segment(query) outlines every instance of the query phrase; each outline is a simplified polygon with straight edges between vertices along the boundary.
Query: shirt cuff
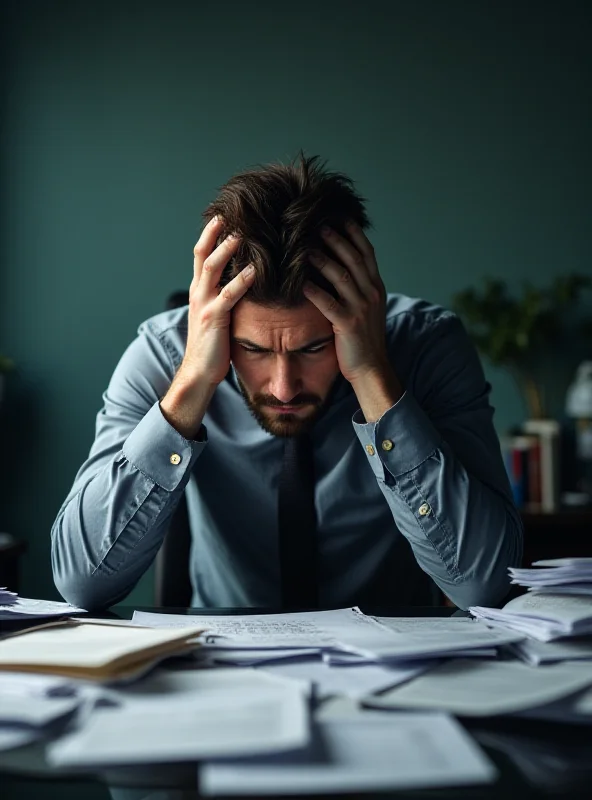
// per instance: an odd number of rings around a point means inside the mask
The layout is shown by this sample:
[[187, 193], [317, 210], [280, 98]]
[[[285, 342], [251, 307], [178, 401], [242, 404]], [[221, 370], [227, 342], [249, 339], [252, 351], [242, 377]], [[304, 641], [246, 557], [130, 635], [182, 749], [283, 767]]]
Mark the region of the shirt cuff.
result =
[[365, 424], [362, 410], [358, 409], [352, 418], [354, 429], [367, 454], [368, 460], [375, 475], [379, 480], [386, 481], [386, 470], [395, 478], [416, 468], [438, 449], [441, 443], [441, 437], [426, 414], [411, 394], [407, 390], [400, 399], [375, 422]]
[[201, 441], [189, 441], [173, 428], [163, 416], [158, 401], [147, 413], [128, 437], [122, 448], [123, 455], [135, 467], [159, 486], [168, 491], [174, 491], [203, 450], [207, 443], [207, 429], [202, 425], [199, 434]]

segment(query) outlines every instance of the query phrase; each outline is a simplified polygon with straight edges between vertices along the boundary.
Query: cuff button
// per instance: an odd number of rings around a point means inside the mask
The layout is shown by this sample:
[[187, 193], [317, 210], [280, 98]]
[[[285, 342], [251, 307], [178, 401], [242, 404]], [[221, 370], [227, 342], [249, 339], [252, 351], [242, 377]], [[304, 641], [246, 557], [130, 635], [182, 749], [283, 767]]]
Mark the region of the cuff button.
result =
[[418, 512], [421, 516], [426, 516], [430, 513], [431, 509], [429, 505], [426, 502], [419, 507]]
[[172, 453], [170, 457], [170, 463], [174, 465], [178, 465], [181, 461], [181, 456], [176, 453]]
[[385, 439], [382, 443], [382, 449], [386, 451], [390, 451], [394, 446], [394, 443], [389, 439]]

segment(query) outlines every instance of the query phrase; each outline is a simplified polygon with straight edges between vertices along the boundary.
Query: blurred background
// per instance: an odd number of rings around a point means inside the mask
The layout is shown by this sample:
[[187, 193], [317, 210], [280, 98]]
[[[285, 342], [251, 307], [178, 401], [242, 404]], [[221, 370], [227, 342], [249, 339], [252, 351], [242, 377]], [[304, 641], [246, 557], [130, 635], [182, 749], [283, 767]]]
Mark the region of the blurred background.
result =
[[[2, 104], [0, 278], [0, 354], [15, 364], [4, 376], [0, 421], [0, 528], [26, 544], [19, 589], [24, 596], [59, 599], [52, 582], [49, 557], [51, 525], [93, 440], [95, 418], [112, 371], [143, 320], [161, 311], [170, 292], [190, 286], [193, 248], [201, 229], [200, 213], [231, 174], [256, 164], [293, 158], [299, 149], [327, 158], [330, 167], [349, 174], [366, 200], [374, 228], [370, 233], [386, 288], [451, 306], [459, 293], [482, 286], [486, 276], [503, 282], [509, 293], [521, 294], [524, 280], [542, 289], [569, 273], [592, 276], [591, 187], [592, 183], [591, 12], [589, 3], [468, 0], [398, 0], [226, 3], [74, 0], [4, 1], [2, 5]], [[546, 417], [563, 421], [567, 389], [580, 362], [592, 353], [577, 324], [592, 314], [592, 292], [584, 290], [565, 316], [565, 333], [547, 340], [541, 365]], [[502, 439], [533, 415], [526, 395], [510, 370], [483, 358]], [[129, 598], [130, 604], [150, 604], [153, 578], [147, 574]]]

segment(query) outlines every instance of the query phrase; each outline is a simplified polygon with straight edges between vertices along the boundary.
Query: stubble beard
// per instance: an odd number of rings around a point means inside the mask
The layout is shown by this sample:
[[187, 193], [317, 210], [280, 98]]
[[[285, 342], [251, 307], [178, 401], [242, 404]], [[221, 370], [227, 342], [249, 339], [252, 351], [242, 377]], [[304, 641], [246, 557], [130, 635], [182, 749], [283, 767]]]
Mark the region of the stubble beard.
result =
[[296, 414], [275, 414], [269, 407], [266, 414], [263, 406], [252, 400], [244, 384], [235, 370], [238, 385], [248, 410], [262, 429], [271, 435], [281, 438], [294, 437], [311, 431], [315, 423], [324, 412], [328, 406], [339, 376], [335, 380], [324, 402], [320, 400], [311, 403], [313, 407], [305, 417], [301, 418]]

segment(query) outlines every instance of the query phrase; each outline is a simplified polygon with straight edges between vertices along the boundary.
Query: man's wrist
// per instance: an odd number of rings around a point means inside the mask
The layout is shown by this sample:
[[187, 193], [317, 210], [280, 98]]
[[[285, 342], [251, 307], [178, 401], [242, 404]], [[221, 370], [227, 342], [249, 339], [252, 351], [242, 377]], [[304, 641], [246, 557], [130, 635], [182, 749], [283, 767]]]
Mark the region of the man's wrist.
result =
[[351, 383], [367, 423], [378, 421], [380, 417], [400, 400], [404, 393], [404, 389], [394, 371], [390, 365], [381, 369], [370, 371]]
[[198, 435], [201, 428], [203, 418], [216, 388], [198, 381], [194, 383], [187, 382], [177, 376], [165, 396], [160, 402], [160, 409], [167, 422], [181, 434], [187, 440], [197, 440]]

